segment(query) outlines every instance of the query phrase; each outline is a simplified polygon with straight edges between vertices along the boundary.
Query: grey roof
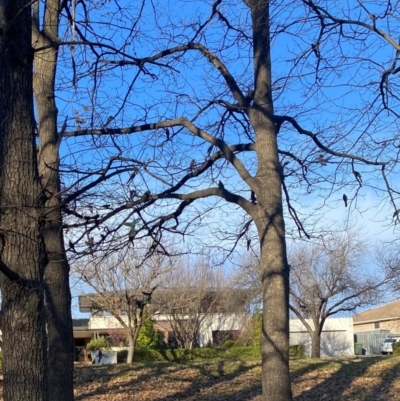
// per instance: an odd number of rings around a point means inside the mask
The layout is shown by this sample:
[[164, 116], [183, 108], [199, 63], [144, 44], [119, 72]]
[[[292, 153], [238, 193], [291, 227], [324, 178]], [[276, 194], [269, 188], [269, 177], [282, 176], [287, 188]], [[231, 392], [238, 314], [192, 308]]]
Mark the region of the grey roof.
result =
[[[214, 294], [231, 294], [229, 295], [222, 295], [222, 298], [230, 298], [229, 304], [233, 307], [236, 306], [248, 304], [255, 297], [252, 291], [241, 289], [226, 288], [220, 289], [212, 288], [208, 288], [206, 298]], [[159, 288], [154, 291], [151, 303], [155, 309], [158, 309], [166, 304], [169, 294], [175, 294], [183, 291], [190, 294], [187, 288]], [[99, 303], [100, 305], [101, 294], [91, 293], [89, 294], [78, 296], [79, 304], [79, 310], [83, 313], [89, 313], [96, 309], [102, 309], [100, 308], [96, 308], [96, 298], [99, 297]], [[140, 290], [137, 295], [137, 299], [142, 299], [143, 295]], [[197, 292], [193, 289], [192, 293], [194, 294]], [[232, 298], [229, 297], [234, 294]]]

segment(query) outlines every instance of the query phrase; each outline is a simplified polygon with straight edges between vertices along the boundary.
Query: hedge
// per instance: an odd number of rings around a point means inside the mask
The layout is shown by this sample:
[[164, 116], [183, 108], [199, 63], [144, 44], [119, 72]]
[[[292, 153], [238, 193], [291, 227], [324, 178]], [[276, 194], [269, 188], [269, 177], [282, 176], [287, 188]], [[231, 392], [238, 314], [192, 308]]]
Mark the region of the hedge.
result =
[[[169, 349], [161, 350], [137, 348], [136, 347], [134, 359], [137, 362], [152, 361], [172, 361], [179, 362], [188, 361], [217, 359], [224, 360], [248, 360], [261, 359], [261, 350], [259, 346], [234, 346], [227, 348], [195, 348], [190, 350], [184, 349]], [[291, 345], [289, 349], [289, 356], [293, 359], [303, 358], [305, 355], [305, 349], [304, 345]], [[118, 351], [118, 362], [122, 363], [126, 362], [127, 350]]]
[[393, 355], [397, 355], [396, 356], [400, 355], [400, 342], [397, 342], [392, 344], [393, 351]]

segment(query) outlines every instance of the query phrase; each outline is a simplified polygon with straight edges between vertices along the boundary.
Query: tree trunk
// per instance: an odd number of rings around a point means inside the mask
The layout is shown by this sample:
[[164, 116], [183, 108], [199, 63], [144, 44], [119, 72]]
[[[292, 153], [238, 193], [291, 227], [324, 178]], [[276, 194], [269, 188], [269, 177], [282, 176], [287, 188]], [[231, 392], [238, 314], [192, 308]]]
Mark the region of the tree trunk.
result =
[[39, 171], [47, 198], [46, 207], [55, 210], [47, 215], [44, 230], [45, 243], [48, 254], [48, 263], [45, 268], [45, 299], [48, 342], [48, 376], [49, 396], [50, 400], [65, 401], [73, 401], [73, 337], [71, 307], [71, 297], [69, 283], [69, 267], [66, 257], [63, 236], [61, 210], [57, 207], [60, 203], [59, 148], [59, 140], [57, 130], [57, 110], [55, 102], [54, 87], [56, 72], [58, 49], [54, 41], [58, 35], [58, 27], [59, 9], [58, 0], [46, 0], [44, 27], [40, 32], [38, 26], [34, 26], [34, 45], [38, 48], [46, 46], [46, 49], [35, 53], [34, 65], [35, 69], [34, 80], [34, 88], [39, 124]]
[[321, 337], [320, 331], [316, 329], [315, 329], [311, 337], [312, 341], [311, 346], [311, 358], [320, 358]]
[[249, 110], [249, 116], [256, 135], [256, 149], [258, 160], [258, 169], [255, 177], [252, 182], [257, 198], [257, 206], [253, 216], [258, 232], [260, 243], [260, 266], [262, 274], [263, 296], [262, 352], [262, 371], [263, 401], [292, 401], [289, 364], [289, 266], [287, 261], [281, 187], [283, 178], [279, 159], [277, 141], [277, 129], [274, 122], [274, 115], [272, 95], [269, 24], [269, 0], [247, 0], [246, 4], [251, 8], [254, 61], [254, 95], [253, 104]]
[[57, 127], [57, 109], [55, 104], [54, 89], [58, 50], [54, 45], [50, 47], [52, 37], [57, 39], [58, 23], [58, 0], [46, 1], [45, 33], [36, 31], [36, 47], [49, 46], [44, 50], [35, 54], [35, 65], [34, 88], [39, 120], [39, 137], [40, 141], [39, 158], [39, 170], [42, 181], [45, 185], [46, 194], [49, 199], [45, 205], [56, 209], [50, 214], [46, 215], [46, 221], [44, 235], [49, 261], [45, 269], [45, 294], [48, 342], [48, 366], [49, 396], [51, 400], [68, 401], [73, 400], [73, 338], [71, 308], [71, 297], [69, 285], [69, 267], [66, 257], [63, 238], [61, 210], [57, 207], [60, 201], [59, 153]]
[[43, 267], [45, 263], [45, 252], [41, 230], [41, 213], [43, 206], [43, 197], [37, 171], [32, 93], [32, 68], [33, 54], [31, 46], [31, 8], [27, 0], [18, 0], [12, 1], [0, 0], [0, 170], [0, 247], [1, 269], [6, 275], [1, 274], [4, 394], [4, 401], [47, 401], [47, 389], [45, 355], [45, 331], [43, 289]]
[[[130, 333], [129, 332], [128, 339], [128, 351], [127, 360], [127, 364], [132, 364], [133, 362], [134, 355], [135, 349], [135, 345], [134, 334]], [[137, 339], [137, 334], [136, 337]]]

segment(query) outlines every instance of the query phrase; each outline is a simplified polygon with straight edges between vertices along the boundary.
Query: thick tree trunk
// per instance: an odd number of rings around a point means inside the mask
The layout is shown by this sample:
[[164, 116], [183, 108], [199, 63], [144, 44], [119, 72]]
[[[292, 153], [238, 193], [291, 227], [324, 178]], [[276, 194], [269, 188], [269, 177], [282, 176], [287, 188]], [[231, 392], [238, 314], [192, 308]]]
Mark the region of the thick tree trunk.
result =
[[311, 358], [320, 358], [321, 339], [321, 335], [319, 330], [315, 329], [311, 337], [312, 341], [311, 342]]
[[[0, 225], [0, 254], [3, 273], [6, 265], [14, 274], [1, 275], [3, 351], [4, 401], [47, 401], [45, 350], [45, 331], [43, 289], [43, 267], [45, 263], [45, 253], [41, 230], [41, 212], [43, 205], [43, 198], [37, 170], [32, 95], [32, 68], [33, 54], [31, 46], [31, 9], [27, 0], [4, 1], [0, 0]], [[21, 277], [16, 279], [15, 274]]]
[[256, 149], [258, 160], [258, 168], [256, 176], [252, 183], [257, 197], [257, 207], [253, 217], [258, 230], [261, 252], [260, 266], [262, 273], [263, 295], [262, 356], [262, 371], [263, 401], [292, 401], [289, 364], [289, 266], [287, 261], [281, 187], [283, 179], [279, 159], [277, 141], [277, 131], [274, 121], [274, 115], [272, 97], [269, 22], [269, 0], [246, 0], [251, 9], [253, 36], [254, 62], [254, 95], [253, 104], [249, 110], [249, 116], [256, 135]]
[[39, 31], [37, 23], [34, 28], [33, 44], [36, 48], [46, 47], [46, 49], [35, 53], [34, 65], [35, 69], [34, 80], [34, 90], [39, 124], [38, 128], [39, 134], [39, 172], [47, 199], [46, 208], [52, 208], [53, 212], [46, 214], [46, 220], [44, 228], [44, 238], [48, 256], [48, 263], [45, 268], [45, 298], [48, 344], [48, 377], [49, 399], [60, 401], [73, 401], [73, 338], [71, 308], [71, 297], [69, 283], [69, 267], [66, 257], [63, 236], [61, 211], [58, 207], [60, 203], [59, 148], [59, 142], [57, 130], [57, 110], [55, 102], [54, 87], [56, 72], [58, 50], [52, 39], [57, 39], [58, 33], [58, 0], [46, 0], [43, 31]]

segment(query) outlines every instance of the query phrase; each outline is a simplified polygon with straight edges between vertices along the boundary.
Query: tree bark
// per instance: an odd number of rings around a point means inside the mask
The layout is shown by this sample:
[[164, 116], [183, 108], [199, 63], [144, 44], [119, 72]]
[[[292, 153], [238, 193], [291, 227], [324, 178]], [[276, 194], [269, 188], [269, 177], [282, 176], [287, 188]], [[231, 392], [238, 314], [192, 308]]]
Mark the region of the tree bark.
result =
[[40, 48], [46, 46], [46, 49], [35, 53], [34, 65], [35, 69], [34, 80], [34, 91], [39, 123], [38, 127], [39, 135], [39, 172], [47, 199], [45, 207], [54, 209], [51, 213], [46, 214], [46, 219], [44, 227], [44, 238], [48, 256], [48, 262], [45, 268], [45, 298], [48, 344], [47, 356], [48, 366], [48, 379], [49, 399], [60, 401], [73, 401], [73, 337], [71, 307], [71, 297], [69, 283], [69, 267], [64, 246], [61, 211], [59, 207], [60, 203], [59, 142], [57, 127], [57, 118], [58, 114], [55, 102], [55, 83], [58, 49], [55, 44], [58, 34], [59, 4], [58, 0], [47, 0], [45, 9], [43, 30], [39, 31], [38, 17], [39, 13], [33, 15], [35, 23], [33, 41], [35, 47]]
[[311, 358], [320, 358], [321, 337], [320, 331], [316, 329], [315, 329], [311, 337], [312, 341], [311, 348]]
[[132, 364], [133, 362], [134, 355], [135, 349], [135, 344], [136, 342], [134, 336], [137, 340], [137, 334], [136, 337], [133, 333], [129, 333], [128, 338], [128, 351], [127, 360], [127, 364]]
[[279, 159], [277, 141], [277, 129], [274, 122], [274, 114], [272, 96], [269, 22], [269, 0], [249, 0], [245, 3], [251, 8], [254, 61], [254, 95], [253, 104], [249, 111], [249, 116], [256, 135], [256, 149], [258, 160], [258, 169], [253, 184], [257, 197], [257, 210], [253, 217], [257, 227], [260, 243], [260, 266], [262, 274], [263, 298], [262, 352], [262, 366], [263, 374], [262, 378], [263, 396], [263, 401], [292, 401], [289, 364], [289, 266], [287, 261], [281, 187], [283, 178]]
[[0, 203], [0, 254], [2, 269], [7, 275], [1, 274], [3, 347], [4, 401], [47, 401], [47, 389], [45, 355], [45, 329], [43, 291], [43, 269], [46, 254], [43, 243], [41, 224], [41, 213], [43, 206], [43, 198], [37, 170], [32, 91], [32, 69], [33, 53], [31, 45], [31, 8], [27, 0], [18, 0], [12, 1], [0, 0]]

